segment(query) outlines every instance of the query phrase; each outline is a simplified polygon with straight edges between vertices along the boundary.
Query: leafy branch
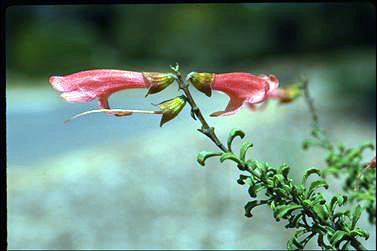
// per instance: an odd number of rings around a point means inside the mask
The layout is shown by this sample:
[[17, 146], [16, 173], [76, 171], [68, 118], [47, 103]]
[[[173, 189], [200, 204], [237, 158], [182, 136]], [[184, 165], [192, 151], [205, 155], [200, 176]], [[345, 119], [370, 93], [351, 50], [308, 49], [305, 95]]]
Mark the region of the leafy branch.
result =
[[[367, 231], [356, 226], [363, 209], [358, 205], [352, 210], [339, 210], [347, 201], [349, 197], [339, 194], [333, 196], [330, 202], [326, 201], [324, 194], [318, 190], [322, 188], [327, 189], [328, 185], [319, 169], [313, 168], [307, 170], [300, 184], [294, 184], [289, 175], [290, 166], [283, 164], [277, 168], [272, 167], [267, 163], [263, 163], [256, 160], [245, 160], [246, 153], [254, 145], [248, 141], [241, 143], [239, 156], [232, 151], [232, 142], [237, 137], [244, 138], [245, 134], [242, 130], [236, 129], [231, 130], [227, 142], [227, 149], [220, 141], [216, 135], [213, 128], [208, 125], [192, 97], [187, 84], [183, 81], [178, 64], [171, 68], [177, 76], [179, 88], [183, 90], [191, 108], [191, 115], [194, 119], [198, 118], [203, 127], [197, 130], [209, 137], [223, 152], [202, 151], [198, 154], [197, 160], [200, 165], [204, 166], [207, 159], [213, 157], [219, 157], [220, 161], [231, 160], [235, 162], [240, 171], [248, 172], [248, 176], [242, 173], [237, 181], [240, 185], [248, 185], [248, 192], [252, 200], [245, 205], [245, 216], [252, 217], [251, 210], [257, 206], [266, 205], [272, 209], [274, 217], [278, 221], [285, 219], [289, 223], [284, 227], [298, 229], [288, 243], [288, 249], [302, 249], [313, 237], [317, 236], [317, 243], [323, 250], [346, 249], [351, 246], [359, 250], [366, 250], [364, 246], [357, 240], [358, 236], [368, 239], [369, 235]], [[314, 123], [312, 134], [321, 140], [321, 144], [328, 150], [332, 149], [331, 143], [320, 130], [318, 120], [312, 100], [308, 99], [309, 108], [311, 112]], [[306, 185], [307, 179], [311, 174], [317, 174], [319, 178]], [[303, 81], [305, 95], [309, 97], [307, 86], [307, 80]], [[263, 190], [267, 199], [256, 199]]]

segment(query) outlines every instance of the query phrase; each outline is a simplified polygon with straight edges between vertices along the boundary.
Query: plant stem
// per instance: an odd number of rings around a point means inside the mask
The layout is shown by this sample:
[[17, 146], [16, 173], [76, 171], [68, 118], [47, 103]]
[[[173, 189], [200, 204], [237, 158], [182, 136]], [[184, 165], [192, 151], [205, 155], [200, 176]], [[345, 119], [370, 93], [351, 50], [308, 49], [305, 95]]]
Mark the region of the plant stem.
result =
[[197, 129], [199, 131], [211, 139], [216, 145], [219, 148], [224, 152], [229, 152], [229, 151], [221, 142], [216, 135], [214, 131], [214, 127], [210, 127], [204, 118], [200, 110], [196, 104], [188, 88], [189, 85], [185, 83], [181, 75], [180, 69], [178, 64], [174, 67], [171, 66], [172, 71], [173, 70], [177, 77], [177, 81], [179, 85], [179, 88], [182, 89], [185, 94], [187, 101], [190, 104], [191, 108], [191, 115], [194, 119], [198, 118], [202, 125], [201, 129]]

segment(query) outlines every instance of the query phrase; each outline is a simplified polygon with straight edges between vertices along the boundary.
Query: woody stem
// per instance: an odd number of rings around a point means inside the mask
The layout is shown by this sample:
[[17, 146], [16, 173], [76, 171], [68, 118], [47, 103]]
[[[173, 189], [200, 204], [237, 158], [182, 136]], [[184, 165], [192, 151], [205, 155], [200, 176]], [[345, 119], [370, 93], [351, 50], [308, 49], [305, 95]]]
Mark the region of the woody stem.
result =
[[204, 118], [199, 108], [196, 104], [188, 88], [188, 84], [186, 84], [182, 77], [179, 68], [179, 67], [178, 63], [176, 67], [171, 67], [177, 77], [177, 81], [179, 85], [179, 88], [182, 89], [185, 94], [188, 103], [190, 104], [191, 108], [191, 115], [194, 119], [198, 118], [202, 125], [201, 129], [197, 129], [199, 131], [211, 139], [216, 145], [219, 148], [224, 152], [228, 152], [229, 151], [221, 142], [216, 135], [214, 131], [214, 127], [210, 127]]

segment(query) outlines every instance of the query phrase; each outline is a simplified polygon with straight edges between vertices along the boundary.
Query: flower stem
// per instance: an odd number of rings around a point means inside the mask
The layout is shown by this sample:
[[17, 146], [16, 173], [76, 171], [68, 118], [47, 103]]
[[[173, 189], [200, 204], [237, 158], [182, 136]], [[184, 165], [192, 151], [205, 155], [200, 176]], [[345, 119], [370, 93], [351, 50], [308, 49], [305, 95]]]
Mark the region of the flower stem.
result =
[[170, 66], [170, 67], [174, 72], [177, 77], [177, 81], [179, 85], [179, 88], [183, 90], [187, 99], [187, 102], [190, 104], [191, 108], [191, 115], [194, 119], [198, 118], [202, 125], [201, 129], [197, 129], [199, 131], [211, 139], [216, 145], [219, 148], [224, 152], [229, 152], [229, 151], [221, 142], [216, 135], [214, 131], [214, 127], [210, 127], [204, 118], [200, 110], [196, 104], [188, 88], [188, 86], [183, 79], [179, 68], [180, 68], [178, 64], [177, 63], [175, 67]]

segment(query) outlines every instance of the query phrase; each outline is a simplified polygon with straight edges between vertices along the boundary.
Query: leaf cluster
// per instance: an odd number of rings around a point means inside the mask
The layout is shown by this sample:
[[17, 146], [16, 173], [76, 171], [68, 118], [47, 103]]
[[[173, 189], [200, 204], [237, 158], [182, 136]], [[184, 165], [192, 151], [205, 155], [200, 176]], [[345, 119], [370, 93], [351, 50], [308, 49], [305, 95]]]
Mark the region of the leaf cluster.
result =
[[349, 198], [348, 203], [356, 202], [361, 203], [368, 213], [370, 223], [375, 224], [376, 220], [376, 168], [368, 168], [367, 164], [363, 162], [363, 154], [367, 149], [374, 150], [374, 145], [370, 143], [365, 143], [353, 148], [346, 148], [342, 143], [336, 146], [332, 145], [319, 128], [314, 128], [312, 131], [312, 138], [304, 140], [303, 148], [306, 149], [311, 146], [316, 146], [324, 149], [327, 153], [326, 161], [327, 165], [322, 171], [322, 176], [325, 177], [330, 174], [337, 178], [341, 176], [346, 178], [342, 188], [344, 192], [347, 192]]
[[[339, 207], [343, 206], [349, 199], [347, 196], [339, 194], [332, 197], [330, 201], [327, 201], [324, 194], [320, 189], [327, 189], [328, 185], [321, 170], [314, 168], [308, 169], [302, 179], [301, 183], [295, 184], [289, 176], [290, 166], [283, 164], [276, 168], [267, 163], [254, 160], [246, 160], [246, 152], [254, 145], [250, 141], [245, 141], [241, 143], [239, 155], [232, 151], [232, 142], [237, 137], [244, 138], [245, 133], [238, 129], [232, 129], [227, 140], [228, 147], [228, 151], [224, 152], [215, 152], [203, 151], [198, 154], [197, 159], [198, 163], [204, 166], [207, 159], [217, 156], [221, 162], [228, 160], [234, 161], [239, 169], [242, 173], [237, 181], [240, 185], [244, 185], [248, 186], [248, 192], [252, 200], [246, 203], [245, 208], [245, 216], [252, 217], [252, 210], [258, 206], [265, 205], [272, 209], [274, 218], [278, 221], [283, 219], [288, 221], [285, 227], [297, 229], [293, 236], [288, 242], [288, 249], [303, 249], [312, 238], [317, 237], [317, 243], [324, 250], [346, 249], [351, 245], [356, 248], [363, 247], [356, 238], [361, 237], [366, 239], [369, 237], [367, 231], [356, 226], [362, 212], [362, 207], [358, 205], [351, 210], [341, 210]], [[317, 178], [310, 182], [307, 181], [310, 175], [316, 175]], [[263, 192], [264, 194], [264, 199], [258, 199]]]

